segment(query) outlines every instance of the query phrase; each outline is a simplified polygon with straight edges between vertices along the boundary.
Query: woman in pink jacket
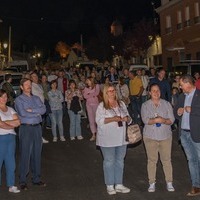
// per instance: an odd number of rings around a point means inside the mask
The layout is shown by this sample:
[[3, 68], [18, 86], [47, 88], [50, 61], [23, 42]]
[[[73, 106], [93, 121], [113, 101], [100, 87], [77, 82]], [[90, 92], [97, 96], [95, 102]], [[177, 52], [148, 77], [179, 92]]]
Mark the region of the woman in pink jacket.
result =
[[83, 95], [86, 100], [86, 107], [88, 115], [89, 123], [92, 134], [92, 138], [91, 136], [90, 141], [94, 141], [96, 138], [96, 133], [97, 129], [95, 119], [96, 111], [99, 104], [98, 96], [100, 91], [100, 86], [94, 82], [94, 78], [90, 77], [89, 76], [86, 80], [86, 86], [83, 91]]

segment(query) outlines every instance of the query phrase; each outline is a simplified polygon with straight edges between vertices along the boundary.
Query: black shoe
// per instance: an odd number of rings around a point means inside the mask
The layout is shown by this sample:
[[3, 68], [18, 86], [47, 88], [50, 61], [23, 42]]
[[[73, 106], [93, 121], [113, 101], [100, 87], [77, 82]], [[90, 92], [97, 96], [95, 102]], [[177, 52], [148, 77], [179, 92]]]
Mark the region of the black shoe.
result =
[[20, 187], [21, 190], [28, 190], [27, 184], [21, 184]]
[[46, 183], [44, 182], [40, 181], [36, 183], [33, 183], [33, 185], [44, 187], [46, 187]]

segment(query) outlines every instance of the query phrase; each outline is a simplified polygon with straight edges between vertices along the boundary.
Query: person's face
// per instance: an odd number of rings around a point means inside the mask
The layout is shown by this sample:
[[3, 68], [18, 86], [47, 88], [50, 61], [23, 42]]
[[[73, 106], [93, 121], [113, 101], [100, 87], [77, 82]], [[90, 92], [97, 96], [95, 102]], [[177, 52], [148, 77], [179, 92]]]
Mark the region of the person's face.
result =
[[180, 81], [180, 76], [176, 76], [175, 79], [175, 80], [178, 84]]
[[172, 92], [173, 95], [177, 94], [177, 90], [175, 89], [173, 89]]
[[47, 81], [47, 77], [46, 76], [42, 76], [41, 81], [43, 82], [41, 83], [46, 83]]
[[142, 75], [144, 76], [146, 73], [147, 72], [143, 69], [141, 72]]
[[112, 67], [111, 67], [110, 71], [113, 75], [115, 73], [115, 69]]
[[128, 76], [129, 72], [126, 68], [124, 71], [124, 75], [127, 76]]
[[28, 81], [24, 82], [22, 86], [19, 87], [24, 91], [22, 92], [26, 93], [30, 94], [31, 92], [31, 81], [30, 80], [26, 80]]
[[182, 79], [180, 79], [180, 87], [184, 93], [190, 93], [190, 92], [193, 88], [193, 86], [188, 82], [185, 83], [185, 81], [184, 83]]
[[59, 72], [58, 76], [61, 78], [65, 77], [64, 76], [64, 72], [62, 71], [60, 72]]
[[116, 95], [116, 91], [114, 87], [108, 87], [107, 93], [108, 97], [108, 98], [113, 97], [117, 96]]
[[5, 105], [7, 102], [7, 94], [5, 92], [0, 98], [0, 103], [1, 105]]
[[199, 79], [200, 77], [199, 73], [195, 73], [195, 76], [194, 74], [195, 79]]
[[166, 72], [163, 70], [162, 70], [158, 73], [158, 77], [161, 79], [164, 79], [165, 77]]
[[38, 78], [37, 74], [33, 73], [31, 76], [31, 80], [35, 83], [38, 83]]
[[152, 87], [151, 88], [150, 93], [149, 91], [152, 100], [156, 100], [160, 99], [160, 94], [161, 96], [160, 92], [160, 88], [156, 85]]
[[92, 84], [90, 80], [88, 78], [86, 81], [86, 84], [90, 87]]
[[150, 71], [152, 75], [155, 75], [155, 69], [153, 68], [152, 67]]
[[52, 85], [51, 83], [51, 88], [54, 89], [58, 88], [57, 87], [57, 83], [55, 81]]
[[143, 75], [142, 74], [141, 70], [137, 70], [137, 75], [139, 76]]
[[74, 89], [75, 88], [75, 84], [73, 83], [70, 84], [70, 89]]

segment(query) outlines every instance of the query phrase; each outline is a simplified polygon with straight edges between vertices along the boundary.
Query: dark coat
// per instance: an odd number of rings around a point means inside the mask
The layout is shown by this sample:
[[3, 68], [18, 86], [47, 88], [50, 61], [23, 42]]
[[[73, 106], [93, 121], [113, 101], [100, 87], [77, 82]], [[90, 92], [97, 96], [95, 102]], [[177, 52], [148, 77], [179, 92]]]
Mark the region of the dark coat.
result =
[[81, 106], [79, 101], [79, 97], [78, 96], [74, 96], [72, 100], [71, 101], [70, 110], [71, 110], [76, 114], [78, 114], [79, 111], [81, 111]]
[[[190, 131], [192, 140], [197, 143], [200, 143], [200, 90], [196, 89], [196, 90], [193, 97], [191, 105], [190, 122]], [[183, 107], [184, 107], [185, 96], [183, 93], [179, 95], [178, 101], [174, 108], [174, 114], [176, 118], [180, 121], [179, 132], [181, 135], [181, 124], [182, 116], [178, 116], [177, 112], [178, 108]]]

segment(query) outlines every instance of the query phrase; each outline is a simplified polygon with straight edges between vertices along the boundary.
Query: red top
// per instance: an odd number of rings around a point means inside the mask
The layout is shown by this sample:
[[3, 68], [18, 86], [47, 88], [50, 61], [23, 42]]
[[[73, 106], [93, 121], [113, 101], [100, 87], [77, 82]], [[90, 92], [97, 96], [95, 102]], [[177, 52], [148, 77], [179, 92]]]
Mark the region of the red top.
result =
[[200, 79], [196, 80], [195, 84], [196, 88], [200, 90]]

